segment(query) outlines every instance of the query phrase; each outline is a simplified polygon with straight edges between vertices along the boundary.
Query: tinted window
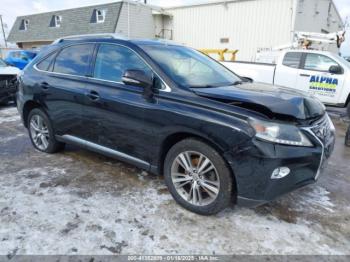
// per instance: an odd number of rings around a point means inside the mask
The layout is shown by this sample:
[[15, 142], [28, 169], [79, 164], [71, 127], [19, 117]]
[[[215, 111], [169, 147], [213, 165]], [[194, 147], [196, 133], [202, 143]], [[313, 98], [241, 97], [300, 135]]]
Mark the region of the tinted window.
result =
[[54, 53], [52, 54], [43, 60], [39, 63], [37, 64], [37, 68], [44, 71], [48, 71], [48, 69], [55, 56], [56, 53]]
[[60, 52], [56, 58], [54, 66], [54, 72], [68, 74], [81, 76], [85, 76], [87, 73], [90, 61], [91, 55], [93, 51], [94, 45], [90, 44], [84, 44], [82, 45], [77, 45], [68, 47], [64, 49]]
[[95, 64], [94, 75], [95, 78], [112, 81], [118, 82], [122, 82], [122, 76], [125, 71], [134, 69], [141, 70], [145, 71], [150, 74], [152, 73], [151, 69], [148, 66], [136, 53], [127, 48], [119, 46], [113, 45], [105, 44], [101, 45], [98, 51]]
[[326, 56], [318, 54], [307, 54], [304, 69], [308, 70], [325, 71], [325, 72], [329, 71], [330, 67], [333, 66], [338, 66], [338, 63], [336, 62], [332, 59]]
[[294, 68], [299, 68], [300, 61], [302, 56], [302, 53], [291, 52], [286, 54], [283, 61], [283, 65]]

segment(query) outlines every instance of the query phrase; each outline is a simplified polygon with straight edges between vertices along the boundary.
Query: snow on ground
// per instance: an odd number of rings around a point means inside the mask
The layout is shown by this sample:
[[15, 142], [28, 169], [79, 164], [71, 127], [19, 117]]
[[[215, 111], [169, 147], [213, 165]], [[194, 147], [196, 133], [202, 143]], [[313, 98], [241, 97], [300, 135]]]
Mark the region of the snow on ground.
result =
[[147, 187], [134, 191], [123, 191], [116, 196], [108, 192], [97, 192], [92, 195], [78, 195], [75, 189], [63, 184], [48, 182], [68, 174], [64, 168], [43, 167], [43, 168], [24, 169], [19, 172], [2, 174], [0, 181], [2, 188], [0, 195], [1, 217], [1, 225], [7, 225], [1, 228], [0, 235], [5, 239], [0, 246], [0, 254], [5, 254], [16, 246], [21, 254], [66, 254], [78, 250], [79, 254], [107, 254], [119, 251], [124, 254], [136, 253], [147, 254], [204, 254], [216, 254], [245, 253], [250, 250], [260, 253], [278, 254], [282, 252], [292, 254], [298, 253], [307, 254], [341, 254], [342, 250], [327, 244], [327, 238], [307, 225], [302, 223], [293, 225], [270, 216], [257, 215], [253, 210], [243, 209], [229, 210], [214, 217], [201, 217], [183, 210], [176, 205], [168, 193], [158, 194], [163, 185], [157, 181], [149, 183]]
[[20, 117], [18, 113], [17, 108], [7, 108], [9, 109], [1, 110], [0, 123], [1, 124], [9, 122], [13, 122], [21, 120], [20, 119]]
[[331, 201], [330, 196], [329, 198], [330, 192], [325, 189], [325, 188], [319, 186], [315, 186], [311, 188], [310, 189], [310, 190], [306, 192], [300, 197], [300, 201], [298, 203], [300, 207], [299, 210], [302, 210], [307, 208], [320, 209], [320, 208], [332, 213], [334, 212], [334, 206], [335, 206]]

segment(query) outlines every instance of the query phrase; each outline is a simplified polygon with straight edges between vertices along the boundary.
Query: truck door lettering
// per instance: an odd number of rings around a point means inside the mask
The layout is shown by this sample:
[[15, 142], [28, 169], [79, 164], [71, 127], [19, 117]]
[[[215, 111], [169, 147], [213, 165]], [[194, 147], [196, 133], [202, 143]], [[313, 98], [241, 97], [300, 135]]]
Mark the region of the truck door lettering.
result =
[[338, 79], [336, 78], [321, 76], [311, 76], [310, 81], [310, 91], [311, 91], [316, 94], [327, 96], [334, 96], [334, 93], [335, 95], [338, 84]]

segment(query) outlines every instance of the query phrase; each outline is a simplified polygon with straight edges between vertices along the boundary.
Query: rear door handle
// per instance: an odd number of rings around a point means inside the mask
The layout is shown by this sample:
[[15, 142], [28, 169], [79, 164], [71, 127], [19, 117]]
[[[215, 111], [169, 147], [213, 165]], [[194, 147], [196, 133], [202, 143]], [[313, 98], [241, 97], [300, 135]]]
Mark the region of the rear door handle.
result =
[[300, 76], [305, 77], [310, 77], [310, 75], [306, 74], [300, 74]]
[[43, 90], [47, 90], [51, 87], [50, 86], [47, 82], [42, 82], [41, 85], [40, 85]]
[[95, 101], [99, 100], [100, 96], [99, 95], [96, 91], [91, 91], [85, 95], [88, 97], [92, 100]]

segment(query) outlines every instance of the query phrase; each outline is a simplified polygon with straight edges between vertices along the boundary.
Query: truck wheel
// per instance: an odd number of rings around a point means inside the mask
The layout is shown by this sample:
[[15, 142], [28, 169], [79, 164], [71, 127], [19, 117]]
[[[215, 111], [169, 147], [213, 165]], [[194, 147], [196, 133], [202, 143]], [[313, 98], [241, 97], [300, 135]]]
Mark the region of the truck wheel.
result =
[[349, 119], [350, 117], [350, 101], [347, 106], [347, 112]]
[[28, 125], [27, 123], [30, 138], [33, 145], [36, 149], [42, 152], [49, 153], [56, 153], [64, 148], [64, 144], [59, 142], [55, 139], [55, 135], [52, 126], [51, 122], [46, 114], [43, 110], [37, 108], [32, 110], [29, 114], [28, 119]]
[[164, 165], [164, 173], [166, 185], [176, 202], [186, 209], [195, 213], [202, 215], [210, 215], [215, 214], [229, 206], [233, 201], [233, 179], [231, 173], [224, 160], [217, 151], [208, 145], [196, 139], [186, 139], [173, 146], [169, 151], [166, 157]]

